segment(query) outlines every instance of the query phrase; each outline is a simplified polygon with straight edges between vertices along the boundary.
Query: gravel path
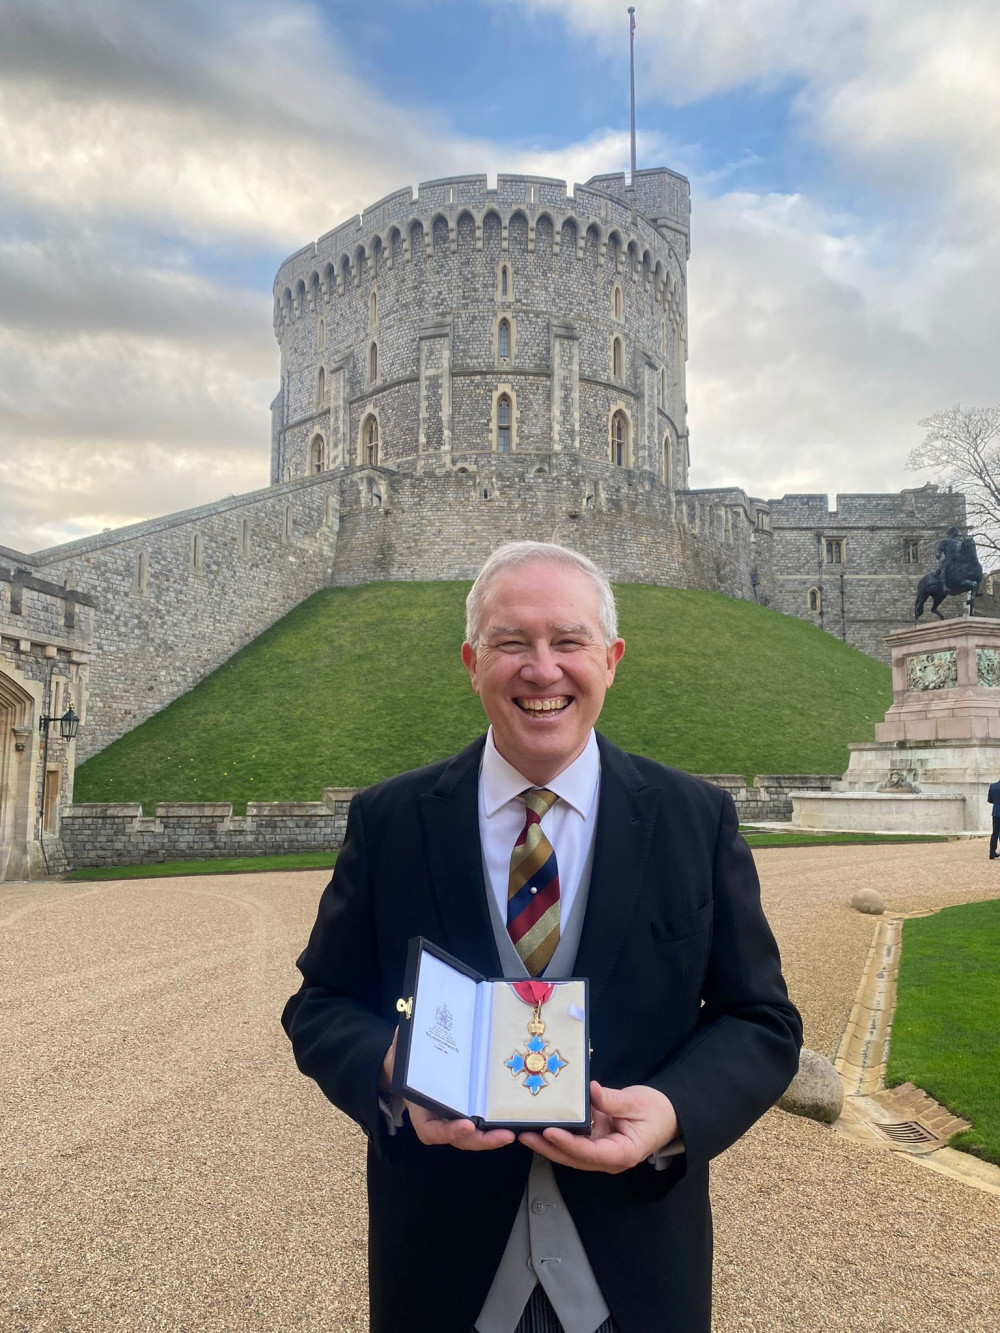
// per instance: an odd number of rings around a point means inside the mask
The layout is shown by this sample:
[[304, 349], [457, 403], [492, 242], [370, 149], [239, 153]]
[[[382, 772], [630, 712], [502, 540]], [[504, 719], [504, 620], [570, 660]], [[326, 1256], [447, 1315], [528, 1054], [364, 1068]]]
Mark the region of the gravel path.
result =
[[[105, 883], [12, 885], [0, 888], [0, 989], [5, 1011], [0, 1066], [0, 1331], [6, 1333], [365, 1333], [363, 1137], [295, 1070], [276, 1016], [298, 979], [293, 964], [311, 926], [324, 872]], [[913, 1333], [997, 1333], [1000, 1321], [1000, 1200], [923, 1169], [908, 1157], [868, 1149], [775, 1110], [715, 1165], [716, 1333]], [[875, 925], [846, 906], [855, 888], [873, 884], [900, 910], [1000, 896], [1000, 868], [989, 867], [983, 841], [925, 845], [772, 850], [757, 853], [768, 912], [781, 944], [790, 988], [805, 1017], [807, 1045], [831, 1054], [846, 1020]]]

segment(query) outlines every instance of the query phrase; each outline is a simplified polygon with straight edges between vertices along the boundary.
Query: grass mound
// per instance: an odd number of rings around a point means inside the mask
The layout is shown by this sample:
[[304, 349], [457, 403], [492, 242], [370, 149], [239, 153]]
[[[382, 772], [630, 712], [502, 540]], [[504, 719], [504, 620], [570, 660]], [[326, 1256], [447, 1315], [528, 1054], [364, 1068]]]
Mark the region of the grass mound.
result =
[[904, 923], [899, 982], [899, 1000], [893, 1024], [887, 1081], [891, 1086], [909, 1080], [973, 1125], [971, 1130], [953, 1137], [952, 1144], [1000, 1165], [1000, 1029], [996, 1023], [1000, 1005], [1000, 900], [949, 908], [931, 917], [910, 919]]
[[[468, 583], [379, 583], [316, 593], [180, 699], [79, 767], [74, 794], [78, 802], [140, 800], [149, 814], [157, 801], [230, 800], [239, 812], [248, 800], [317, 800], [323, 786], [359, 786], [453, 753], [484, 729], [484, 717], [459, 658]], [[891, 700], [890, 671], [882, 665], [803, 621], [716, 594], [636, 585], [616, 587], [627, 650], [602, 714], [601, 730], [621, 746], [695, 773], [839, 773], [847, 766], [847, 742], [869, 739]]]

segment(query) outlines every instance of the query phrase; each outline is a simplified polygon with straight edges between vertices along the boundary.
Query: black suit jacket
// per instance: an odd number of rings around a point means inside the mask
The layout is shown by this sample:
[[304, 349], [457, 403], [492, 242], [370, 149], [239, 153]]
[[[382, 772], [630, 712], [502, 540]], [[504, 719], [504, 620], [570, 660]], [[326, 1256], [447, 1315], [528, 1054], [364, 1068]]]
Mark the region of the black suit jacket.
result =
[[[664, 1092], [676, 1108], [686, 1151], [662, 1172], [644, 1163], [617, 1176], [556, 1167], [557, 1180], [606, 1300], [622, 1333], [709, 1333], [712, 1254], [707, 1162], [735, 1141], [783, 1092], [796, 1071], [802, 1026], [784, 987], [776, 944], [760, 908], [757, 875], [728, 794], [688, 775], [623, 752], [600, 737], [601, 791], [587, 911], [574, 972], [590, 978], [592, 1077], [614, 1088], [643, 1082]], [[358, 795], [351, 806], [345, 843], [300, 965], [304, 982], [282, 1015], [298, 1064], [368, 1134], [369, 1253], [372, 1333], [469, 1333], [488, 1293], [525, 1187], [532, 1154], [519, 1144], [482, 1154], [421, 1145], [407, 1122], [395, 1137], [388, 1135], [376, 1095], [382, 1060], [393, 1035], [409, 937], [422, 934], [487, 976], [501, 975], [487, 904], [478, 831], [478, 776], [483, 739], [450, 760], [391, 779]]]

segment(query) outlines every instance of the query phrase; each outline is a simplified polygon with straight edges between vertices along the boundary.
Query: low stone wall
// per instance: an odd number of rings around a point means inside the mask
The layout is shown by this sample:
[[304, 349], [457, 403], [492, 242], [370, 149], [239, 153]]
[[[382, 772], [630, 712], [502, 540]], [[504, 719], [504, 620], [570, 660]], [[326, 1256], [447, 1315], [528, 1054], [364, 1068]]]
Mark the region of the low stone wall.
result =
[[[173, 861], [334, 851], [343, 844], [350, 801], [358, 788], [325, 788], [320, 802], [250, 802], [245, 816], [233, 816], [231, 803], [157, 803], [153, 816], [145, 816], [139, 803], [77, 804], [63, 811], [60, 837], [69, 863], [72, 867], [129, 865]], [[828, 775], [758, 776], [750, 788], [742, 775], [706, 775], [706, 780], [731, 792], [742, 822], [791, 820], [791, 791], [830, 791], [837, 779]]]
[[840, 784], [840, 775], [758, 775], [749, 787], [743, 775], [700, 775], [707, 781], [728, 791], [734, 800], [741, 823], [790, 821], [792, 817], [792, 792], [829, 792]]
[[326, 788], [321, 802], [249, 802], [245, 816], [233, 816], [231, 803], [157, 803], [153, 817], [144, 817], [141, 804], [80, 804], [69, 807], [62, 815], [61, 838], [69, 863], [74, 867], [127, 865], [175, 861], [333, 851], [341, 847], [346, 829], [348, 807], [356, 789]]

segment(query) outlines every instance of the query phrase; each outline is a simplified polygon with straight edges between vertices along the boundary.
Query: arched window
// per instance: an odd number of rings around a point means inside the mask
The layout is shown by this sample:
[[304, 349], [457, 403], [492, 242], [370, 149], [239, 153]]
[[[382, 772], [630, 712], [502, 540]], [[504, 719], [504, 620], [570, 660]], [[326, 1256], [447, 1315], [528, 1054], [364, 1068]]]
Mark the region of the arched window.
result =
[[613, 318], [618, 321], [623, 320], [623, 299], [621, 287], [616, 284], [613, 289], [612, 302], [612, 308]]
[[[139, 552], [137, 556], [135, 576], [135, 591], [141, 595], [148, 593], [148, 557], [146, 552]], [[54, 712], [58, 712], [57, 708]]]
[[326, 336], [326, 328], [324, 319], [318, 319], [316, 330], [316, 344], [317, 350], [322, 350], [325, 348]]
[[292, 470], [290, 465], [286, 464], [283, 470], [283, 481], [287, 483], [291, 481], [292, 477]]
[[505, 319], [499, 323], [498, 338], [498, 356], [501, 361], [505, 361], [509, 360], [510, 352], [510, 326], [508, 321]]
[[811, 587], [808, 593], [808, 608], [811, 613], [818, 613], [821, 609], [821, 591], [816, 587]]
[[624, 467], [628, 465], [628, 420], [624, 412], [620, 410], [614, 413], [611, 426], [611, 460], [615, 465]]
[[379, 461], [379, 432], [377, 419], [373, 416], [369, 416], [364, 423], [362, 430], [362, 461], [364, 465], [377, 466]]
[[194, 572], [199, 573], [203, 571], [203, 544], [201, 534], [194, 533], [192, 537], [191, 552], [191, 567]]
[[669, 487], [671, 475], [671, 439], [669, 434], [664, 438], [663, 445], [663, 479], [664, 485]]
[[317, 374], [316, 387], [316, 398], [315, 405], [318, 409], [323, 406], [326, 400], [326, 391], [325, 370], [323, 366], [319, 366]]
[[507, 298], [509, 294], [509, 271], [505, 264], [501, 269], [501, 298]]
[[497, 452], [506, 454], [511, 452], [511, 399], [505, 394], [501, 394], [497, 402]]
[[622, 342], [620, 338], [616, 337], [613, 341], [612, 352], [612, 374], [615, 379], [621, 379], [623, 359], [622, 354]]
[[291, 505], [285, 507], [284, 518], [284, 536], [285, 540], [291, 540], [294, 534], [294, 517]]
[[314, 473], [320, 473], [324, 471], [325, 467], [325, 442], [322, 436], [318, 434], [313, 439], [311, 445], [311, 471]]
[[377, 292], [373, 290], [370, 296], [370, 308], [369, 312], [370, 322], [370, 327], [374, 328], [377, 323], [378, 314], [377, 311]]
[[370, 384], [376, 384], [378, 376], [378, 354], [377, 343], [373, 341], [370, 346], [369, 355], [369, 380]]

